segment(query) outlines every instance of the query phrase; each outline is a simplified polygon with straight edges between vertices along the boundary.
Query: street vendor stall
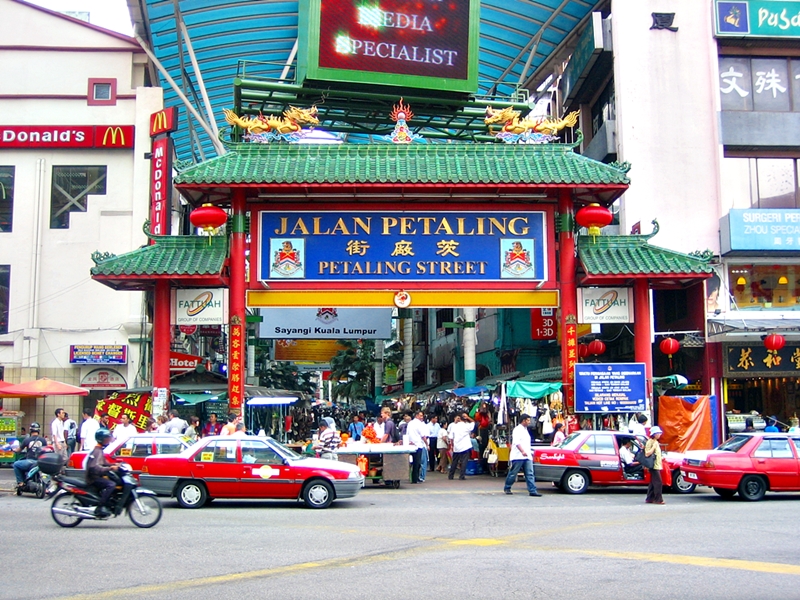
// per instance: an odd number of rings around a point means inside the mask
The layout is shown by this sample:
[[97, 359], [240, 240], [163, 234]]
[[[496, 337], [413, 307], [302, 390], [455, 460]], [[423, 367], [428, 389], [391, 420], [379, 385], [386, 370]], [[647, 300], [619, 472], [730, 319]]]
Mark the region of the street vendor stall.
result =
[[410, 480], [409, 455], [415, 452], [416, 448], [412, 446], [395, 445], [387, 443], [353, 443], [336, 450], [340, 460], [360, 467], [365, 476], [365, 480], [370, 479], [374, 483], [382, 482], [396, 489], [399, 488], [402, 480]]

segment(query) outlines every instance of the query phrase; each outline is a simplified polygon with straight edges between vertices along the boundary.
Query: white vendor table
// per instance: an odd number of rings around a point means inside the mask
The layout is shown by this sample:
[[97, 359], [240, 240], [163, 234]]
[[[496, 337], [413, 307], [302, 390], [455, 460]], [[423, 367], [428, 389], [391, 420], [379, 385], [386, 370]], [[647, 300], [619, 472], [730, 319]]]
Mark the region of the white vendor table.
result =
[[341, 461], [356, 465], [359, 454], [367, 456], [369, 463], [369, 470], [364, 479], [371, 479], [375, 484], [382, 480], [385, 484], [399, 489], [401, 480], [410, 479], [410, 470], [408, 456], [416, 451], [415, 447], [409, 446], [386, 444], [362, 444], [358, 443], [337, 449], [337, 454]]

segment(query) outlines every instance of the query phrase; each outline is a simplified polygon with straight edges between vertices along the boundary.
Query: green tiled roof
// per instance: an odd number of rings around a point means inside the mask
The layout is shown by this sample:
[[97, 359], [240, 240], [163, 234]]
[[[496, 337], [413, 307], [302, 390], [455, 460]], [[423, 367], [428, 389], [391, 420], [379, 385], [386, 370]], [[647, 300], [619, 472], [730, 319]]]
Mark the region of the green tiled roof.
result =
[[91, 270], [91, 275], [105, 278], [116, 276], [163, 276], [219, 275], [227, 255], [227, 238], [223, 236], [204, 237], [198, 236], [156, 236], [154, 244], [141, 247], [131, 252], [120, 255], [94, 253], [92, 257], [96, 264]]
[[275, 143], [271, 144], [232, 144], [230, 153], [183, 170], [175, 179], [176, 185], [192, 186], [215, 184], [364, 184], [387, 183], [420, 184], [556, 184], [628, 186], [629, 182], [625, 169], [595, 161], [574, 152], [572, 146], [563, 144], [523, 145], [505, 144], [354, 144], [324, 145]]
[[653, 235], [632, 235], [628, 236], [598, 236], [595, 240], [590, 236], [579, 236], [578, 241], [578, 256], [588, 275], [659, 275], [682, 274], [707, 274], [712, 272], [709, 260], [650, 245], [647, 240]]

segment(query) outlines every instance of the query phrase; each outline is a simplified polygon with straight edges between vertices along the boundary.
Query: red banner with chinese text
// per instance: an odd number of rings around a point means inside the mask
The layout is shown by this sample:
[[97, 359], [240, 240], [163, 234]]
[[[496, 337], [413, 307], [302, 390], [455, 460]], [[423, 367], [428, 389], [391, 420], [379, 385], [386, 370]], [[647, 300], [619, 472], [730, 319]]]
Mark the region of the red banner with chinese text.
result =
[[562, 356], [564, 359], [563, 369], [564, 371], [562, 379], [565, 384], [563, 392], [566, 406], [568, 413], [573, 413], [575, 404], [574, 393], [574, 388], [575, 366], [578, 361], [578, 331], [577, 318], [572, 314], [565, 316], [565, 329], [562, 342], [567, 351], [562, 351]]
[[119, 423], [123, 414], [127, 414], [133, 423], [139, 431], [143, 431], [146, 427], [147, 419], [151, 417], [152, 407], [152, 399], [150, 393], [138, 393], [114, 392], [106, 398], [98, 402], [95, 411], [95, 418], [99, 420], [101, 413], [108, 413], [112, 425]]
[[244, 326], [238, 316], [235, 315], [231, 317], [231, 322], [229, 330], [229, 362], [228, 366], [229, 388], [229, 408], [231, 412], [240, 413], [243, 405], [244, 383], [244, 353], [245, 351]]

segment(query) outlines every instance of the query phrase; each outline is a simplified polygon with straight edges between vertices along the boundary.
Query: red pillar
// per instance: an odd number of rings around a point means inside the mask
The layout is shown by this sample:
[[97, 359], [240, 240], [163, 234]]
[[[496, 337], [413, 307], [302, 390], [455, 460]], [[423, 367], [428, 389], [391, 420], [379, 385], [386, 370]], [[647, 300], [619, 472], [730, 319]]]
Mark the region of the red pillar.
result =
[[232, 230], [230, 248], [229, 316], [228, 375], [228, 398], [230, 411], [238, 414], [242, 413], [245, 379], [245, 339], [246, 316], [245, 309], [245, 291], [246, 287], [245, 274], [245, 224], [246, 198], [244, 189], [234, 189], [232, 200]]
[[559, 221], [558, 225], [559, 255], [559, 275], [561, 322], [561, 359], [563, 375], [562, 379], [564, 386], [563, 393], [567, 408], [570, 413], [574, 412], [574, 365], [578, 362], [577, 347], [577, 291], [575, 279], [576, 264], [575, 257], [575, 241], [573, 233], [574, 205], [570, 190], [562, 189], [559, 194], [558, 205]]
[[170, 375], [171, 315], [171, 289], [169, 280], [158, 279], [155, 284], [153, 323], [153, 377], [152, 382], [154, 390], [153, 398], [157, 405], [164, 409], [164, 404], [169, 398]]
[[635, 279], [634, 284], [634, 358], [636, 363], [645, 363], [646, 387], [650, 408], [652, 411], [652, 391], [653, 363], [651, 337], [651, 307], [648, 281], [644, 279]]

